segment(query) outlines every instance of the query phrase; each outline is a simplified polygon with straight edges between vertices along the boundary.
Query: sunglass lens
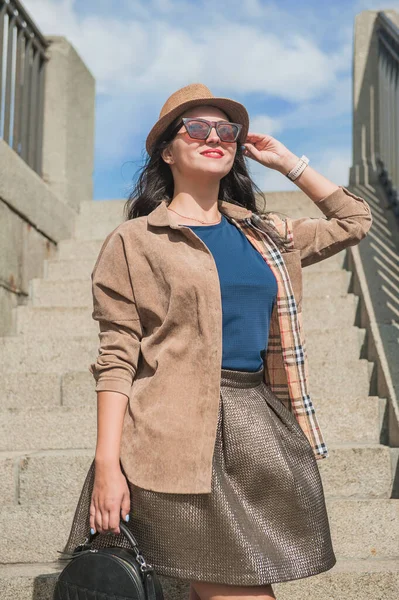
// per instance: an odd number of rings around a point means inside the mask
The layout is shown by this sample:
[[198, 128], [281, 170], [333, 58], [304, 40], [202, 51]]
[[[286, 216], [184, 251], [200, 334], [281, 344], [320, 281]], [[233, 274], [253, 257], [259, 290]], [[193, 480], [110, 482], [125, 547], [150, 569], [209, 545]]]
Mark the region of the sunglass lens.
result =
[[206, 139], [207, 135], [208, 135], [209, 129], [208, 125], [205, 122], [192, 120], [186, 123], [186, 127], [190, 136], [196, 139]]
[[237, 136], [238, 130], [237, 126], [233, 124], [225, 123], [227, 124], [222, 124], [218, 126], [218, 133], [221, 140], [227, 142], [231, 142], [235, 141]]

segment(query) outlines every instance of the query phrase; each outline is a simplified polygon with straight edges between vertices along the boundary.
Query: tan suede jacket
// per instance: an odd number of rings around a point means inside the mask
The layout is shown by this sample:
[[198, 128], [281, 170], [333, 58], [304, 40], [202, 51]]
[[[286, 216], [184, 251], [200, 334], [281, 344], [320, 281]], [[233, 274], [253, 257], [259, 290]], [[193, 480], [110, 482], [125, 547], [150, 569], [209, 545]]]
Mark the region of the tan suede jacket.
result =
[[[98, 320], [100, 345], [97, 360], [88, 367], [96, 381], [96, 389], [120, 392], [129, 397], [123, 425], [120, 459], [128, 478], [135, 484], [149, 490], [172, 493], [211, 493], [212, 462], [218, 417], [222, 352], [222, 310], [219, 277], [213, 256], [205, 244], [189, 227], [172, 223], [166, 202], [162, 201], [149, 215], [123, 222], [106, 237], [92, 272], [93, 319]], [[367, 233], [372, 222], [370, 207], [364, 199], [341, 187], [316, 204], [326, 217], [291, 219], [272, 214], [271, 218], [282, 235], [290, 238], [292, 242], [282, 254], [291, 282], [300, 317], [302, 317], [302, 267], [315, 263], [361, 241]], [[284, 365], [275, 369], [276, 359], [268, 349], [265, 359], [266, 384], [272, 381], [281, 392], [281, 399], [289, 407], [290, 392]], [[220, 200], [219, 210], [238, 224], [251, 217], [251, 210]], [[308, 437], [314, 428], [304, 416], [299, 423]], [[272, 314], [271, 331], [280, 331], [275, 309]], [[318, 430], [318, 437], [324, 447], [322, 435]], [[280, 377], [277, 386], [274, 377]]]

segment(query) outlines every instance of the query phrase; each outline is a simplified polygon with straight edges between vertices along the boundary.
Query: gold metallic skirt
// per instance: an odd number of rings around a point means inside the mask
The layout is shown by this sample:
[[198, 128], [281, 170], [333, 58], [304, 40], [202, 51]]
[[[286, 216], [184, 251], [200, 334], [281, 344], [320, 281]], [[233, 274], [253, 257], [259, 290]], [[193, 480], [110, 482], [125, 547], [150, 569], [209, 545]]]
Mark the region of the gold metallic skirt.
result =
[[[331, 537], [321, 477], [311, 446], [295, 418], [264, 382], [263, 368], [256, 372], [222, 369], [219, 417], [213, 461], [212, 492], [207, 494], [179, 494], [155, 492], [138, 487], [129, 481], [132, 508], [128, 525], [131, 529], [145, 558], [159, 574], [180, 579], [240, 585], [262, 585], [308, 577], [331, 569], [336, 562]], [[65, 550], [72, 551], [90, 533], [89, 510], [94, 480], [94, 460], [85, 480]], [[93, 542], [92, 548], [111, 546], [131, 547], [122, 534], [99, 534]]]

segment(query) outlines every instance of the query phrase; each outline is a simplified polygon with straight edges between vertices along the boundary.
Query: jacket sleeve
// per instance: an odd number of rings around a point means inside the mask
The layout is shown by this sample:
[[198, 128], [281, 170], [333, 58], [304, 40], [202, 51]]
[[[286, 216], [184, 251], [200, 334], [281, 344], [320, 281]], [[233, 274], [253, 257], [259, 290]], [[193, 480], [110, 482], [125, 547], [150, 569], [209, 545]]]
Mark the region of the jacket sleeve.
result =
[[140, 343], [142, 335], [142, 329], [136, 305], [129, 268], [126, 257], [124, 242], [123, 238], [117, 227], [105, 240], [99, 254], [91, 275], [92, 284], [93, 306], [92, 318], [99, 322], [99, 336], [100, 344], [99, 351], [96, 361], [90, 365], [89, 370], [93, 375], [96, 382], [96, 391], [103, 390], [121, 392], [129, 397], [130, 390], [137, 368], [140, 350]]
[[302, 217], [297, 219], [285, 218], [286, 233], [287, 239], [291, 238], [293, 248], [300, 251], [302, 267], [316, 263], [333, 255], [350, 246], [356, 245], [367, 235], [372, 223], [372, 217], [370, 207], [363, 198], [354, 194], [344, 187], [340, 186], [334, 192], [315, 203], [324, 214], [326, 218]]

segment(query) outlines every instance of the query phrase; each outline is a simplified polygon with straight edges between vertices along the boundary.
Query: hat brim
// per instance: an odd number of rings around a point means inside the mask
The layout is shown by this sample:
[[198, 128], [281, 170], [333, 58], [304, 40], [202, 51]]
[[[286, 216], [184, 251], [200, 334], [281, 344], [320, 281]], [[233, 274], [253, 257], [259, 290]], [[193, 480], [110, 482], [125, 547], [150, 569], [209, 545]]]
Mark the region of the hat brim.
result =
[[151, 154], [152, 148], [158, 138], [177, 117], [188, 109], [196, 106], [205, 105], [209, 105], [219, 108], [227, 113], [232, 122], [238, 123], [243, 125], [239, 139], [245, 143], [249, 128], [249, 115], [244, 105], [229, 98], [215, 97], [207, 98], [198, 98], [184, 102], [169, 112], [157, 121], [149, 133], [146, 140], [146, 147], [148, 154]]

